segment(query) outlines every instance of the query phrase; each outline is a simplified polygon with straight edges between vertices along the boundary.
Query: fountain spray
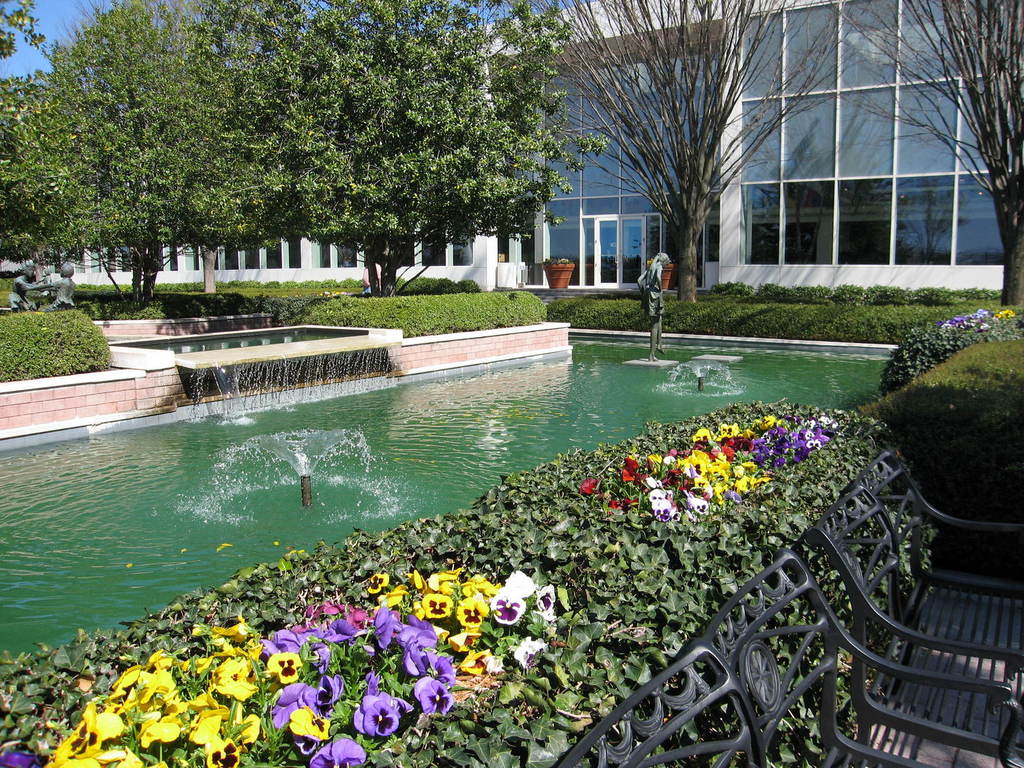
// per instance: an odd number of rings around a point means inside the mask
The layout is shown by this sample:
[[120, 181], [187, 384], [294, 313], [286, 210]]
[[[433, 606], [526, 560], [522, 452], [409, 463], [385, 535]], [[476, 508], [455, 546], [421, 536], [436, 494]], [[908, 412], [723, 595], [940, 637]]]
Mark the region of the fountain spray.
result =
[[302, 507], [310, 507], [312, 504], [312, 495], [311, 476], [307, 474], [300, 476], [301, 494]]

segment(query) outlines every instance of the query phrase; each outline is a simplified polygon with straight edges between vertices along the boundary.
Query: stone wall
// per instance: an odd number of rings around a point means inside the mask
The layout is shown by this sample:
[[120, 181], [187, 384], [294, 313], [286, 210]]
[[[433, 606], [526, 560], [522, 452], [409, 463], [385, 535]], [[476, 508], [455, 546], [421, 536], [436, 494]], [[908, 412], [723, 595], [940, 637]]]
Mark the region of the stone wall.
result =
[[569, 325], [561, 323], [544, 323], [539, 325], [513, 328], [409, 338], [403, 340], [402, 347], [393, 352], [399, 376], [449, 368], [506, 360], [567, 350], [569, 346], [568, 335]]

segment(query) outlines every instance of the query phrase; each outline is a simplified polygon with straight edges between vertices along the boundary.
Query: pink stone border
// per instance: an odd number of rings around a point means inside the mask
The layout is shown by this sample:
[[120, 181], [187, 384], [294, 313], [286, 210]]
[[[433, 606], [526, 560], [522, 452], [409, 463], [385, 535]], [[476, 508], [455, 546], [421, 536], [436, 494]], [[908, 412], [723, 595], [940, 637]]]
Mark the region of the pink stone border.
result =
[[541, 355], [571, 351], [568, 337], [569, 323], [542, 323], [530, 326], [409, 338], [404, 340], [395, 360], [399, 375], [404, 376]]

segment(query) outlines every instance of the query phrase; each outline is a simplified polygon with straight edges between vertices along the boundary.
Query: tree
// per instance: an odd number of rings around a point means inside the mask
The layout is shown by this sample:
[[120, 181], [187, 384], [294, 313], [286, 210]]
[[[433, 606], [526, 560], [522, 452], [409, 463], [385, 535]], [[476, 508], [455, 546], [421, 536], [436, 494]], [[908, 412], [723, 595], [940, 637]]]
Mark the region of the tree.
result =
[[250, 167], [235, 155], [231, 132], [223, 127], [230, 110], [225, 81], [187, 9], [143, 0], [127, 0], [95, 15], [76, 32], [69, 44], [55, 47], [51, 53], [52, 72], [46, 77], [47, 98], [75, 131], [63, 157], [79, 185], [86, 191], [84, 209], [75, 220], [75, 236], [109, 267], [129, 265], [133, 276], [133, 294], [136, 299], [151, 298], [158, 273], [165, 263], [164, 247], [176, 243], [197, 243], [207, 246], [253, 237], [255, 217], [249, 217]]
[[9, 58], [15, 51], [17, 40], [19, 33], [30, 45], [39, 46], [43, 41], [43, 36], [35, 30], [36, 19], [31, 15], [33, 6], [32, 0], [19, 0], [11, 4], [8, 0], [0, 0], [0, 59]]
[[694, 302], [698, 280], [698, 246], [707, 217], [719, 195], [777, 132], [785, 119], [806, 106], [800, 97], [824, 80], [819, 64], [835, 54], [834, 23], [817, 26], [792, 16], [787, 34], [803, 36], [807, 50], [817, 53], [802, 62], [790, 61], [783, 83], [780, 40], [782, 12], [804, 4], [788, 0], [560, 0], [551, 7], [560, 7], [570, 30], [570, 41], [561, 60], [561, 74], [583, 101], [582, 130], [604, 137], [621, 155], [621, 169], [597, 159], [631, 191], [644, 195], [663, 217], [678, 268], [678, 298]]
[[268, 186], [269, 216], [302, 217], [282, 222], [318, 239], [349, 245], [363, 251], [372, 283], [378, 282], [374, 265], [380, 265], [380, 283], [373, 291], [386, 295], [395, 291], [398, 270], [419, 243], [446, 243], [503, 230], [516, 234], [532, 230], [534, 215], [562, 181], [551, 161], [570, 158], [558, 124], [559, 100], [546, 86], [555, 74], [552, 63], [565, 34], [554, 13], [536, 14], [523, 2], [508, 7], [451, 0], [330, 0], [308, 15], [302, 5], [285, 0], [267, 0], [233, 15], [229, 5], [214, 5], [209, 18], [220, 29], [218, 49], [247, 85], [239, 90], [246, 122], [257, 129], [252, 144], [263, 154], [263, 167], [281, 169], [287, 174]]
[[[900, 122], [920, 129], [957, 151], [980, 186], [991, 194], [1004, 253], [1002, 304], [1024, 305], [1024, 0], [903, 0], [899, 37], [890, 35], [896, 16], [895, 5], [882, 4], [873, 14], [863, 13], [849, 21], [873, 32], [880, 53], [899, 67], [903, 82], [917, 82], [914, 101], [905, 100], [900, 112]], [[957, 132], [957, 114], [962, 118], [963, 129]], [[881, 27], [887, 34], [876, 34]]]

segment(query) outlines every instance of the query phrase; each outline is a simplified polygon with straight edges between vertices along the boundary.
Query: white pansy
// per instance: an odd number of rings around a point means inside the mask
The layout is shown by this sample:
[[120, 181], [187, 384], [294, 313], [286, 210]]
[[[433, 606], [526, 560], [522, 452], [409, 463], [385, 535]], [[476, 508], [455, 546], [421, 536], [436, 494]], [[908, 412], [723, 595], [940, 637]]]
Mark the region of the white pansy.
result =
[[500, 674], [504, 672], [503, 661], [498, 657], [491, 655], [485, 658], [485, 670], [488, 674], [495, 675]]
[[537, 590], [537, 586], [531, 578], [521, 571], [515, 571], [508, 578], [499, 593], [509, 598], [514, 599], [524, 600], [534, 594]]
[[651, 476], [647, 476], [644, 480], [645, 484], [651, 489], [659, 489], [663, 487], [661, 481]]
[[538, 654], [547, 648], [547, 643], [541, 640], [530, 637], [526, 637], [513, 652], [513, 656], [523, 669], [527, 669], [532, 666], [535, 659]]
[[536, 600], [537, 613], [547, 622], [551, 622], [555, 620], [555, 586], [550, 584], [538, 590]]

